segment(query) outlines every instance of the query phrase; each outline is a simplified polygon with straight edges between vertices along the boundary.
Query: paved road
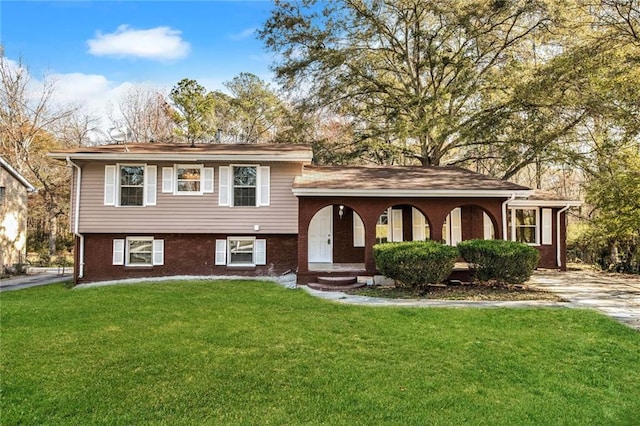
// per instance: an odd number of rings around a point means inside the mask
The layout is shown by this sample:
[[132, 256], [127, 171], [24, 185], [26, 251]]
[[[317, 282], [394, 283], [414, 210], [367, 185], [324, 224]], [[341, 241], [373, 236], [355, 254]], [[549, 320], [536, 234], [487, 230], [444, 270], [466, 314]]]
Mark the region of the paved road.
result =
[[73, 271], [69, 268], [65, 269], [64, 273], [56, 268], [33, 268], [28, 275], [19, 276], [6, 279], [0, 279], [0, 292], [16, 290], [55, 283], [73, 279]]

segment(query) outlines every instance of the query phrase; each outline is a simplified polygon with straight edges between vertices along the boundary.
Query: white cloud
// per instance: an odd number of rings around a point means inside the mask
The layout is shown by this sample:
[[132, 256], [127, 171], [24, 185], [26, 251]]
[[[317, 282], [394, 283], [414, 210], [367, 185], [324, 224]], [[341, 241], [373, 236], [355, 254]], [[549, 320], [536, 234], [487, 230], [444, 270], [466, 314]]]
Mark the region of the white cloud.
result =
[[187, 56], [190, 50], [190, 44], [182, 39], [181, 31], [172, 29], [168, 27], [159, 27], [141, 30], [132, 29], [127, 25], [120, 25], [115, 32], [107, 34], [97, 33], [95, 38], [87, 41], [90, 54], [97, 56], [131, 57], [158, 60], [173, 60], [182, 58]]
[[232, 40], [243, 40], [253, 36], [256, 32], [256, 28], [251, 27], [253, 28], [248, 28], [238, 33], [232, 34], [231, 34], [227, 37]]

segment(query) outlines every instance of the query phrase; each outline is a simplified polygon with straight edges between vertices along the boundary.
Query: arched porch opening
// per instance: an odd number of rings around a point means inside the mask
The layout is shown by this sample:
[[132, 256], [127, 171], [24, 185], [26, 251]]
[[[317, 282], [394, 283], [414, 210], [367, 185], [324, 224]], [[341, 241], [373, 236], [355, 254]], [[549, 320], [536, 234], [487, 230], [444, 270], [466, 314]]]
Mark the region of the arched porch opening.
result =
[[376, 243], [408, 241], [423, 241], [431, 238], [431, 224], [429, 218], [417, 207], [411, 204], [397, 204], [390, 206], [381, 212], [376, 223]]
[[447, 214], [442, 229], [442, 238], [443, 242], [449, 245], [456, 245], [462, 241], [474, 239], [495, 239], [497, 234], [497, 224], [496, 220], [490, 212], [481, 206], [474, 204], [465, 204], [454, 208]]
[[365, 245], [365, 224], [360, 215], [351, 207], [345, 204], [331, 204], [320, 208], [314, 214], [309, 222], [307, 233], [308, 237], [307, 248], [308, 270], [323, 270], [330, 271], [355, 269], [359, 270], [364, 269]]

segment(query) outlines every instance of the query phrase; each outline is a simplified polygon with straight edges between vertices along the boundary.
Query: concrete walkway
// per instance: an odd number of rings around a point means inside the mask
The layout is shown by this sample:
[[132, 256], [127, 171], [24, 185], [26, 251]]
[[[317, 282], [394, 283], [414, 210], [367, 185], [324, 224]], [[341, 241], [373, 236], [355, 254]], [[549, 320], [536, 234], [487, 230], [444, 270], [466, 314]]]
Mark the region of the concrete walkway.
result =
[[314, 290], [305, 286], [306, 291], [317, 297], [343, 303], [376, 306], [431, 307], [517, 308], [548, 307], [590, 308], [597, 310], [630, 327], [640, 330], [640, 277], [616, 274], [599, 273], [594, 271], [571, 271], [567, 272], [547, 271], [536, 271], [528, 283], [530, 287], [553, 292], [569, 302], [537, 301], [471, 301], [449, 300], [419, 299], [390, 299], [360, 296], [352, 295], [340, 292], [327, 292]]
[[60, 268], [29, 268], [29, 274], [4, 279], [0, 279], [0, 292], [16, 290], [50, 284], [74, 279], [73, 278], [73, 269], [68, 267], [63, 270]]

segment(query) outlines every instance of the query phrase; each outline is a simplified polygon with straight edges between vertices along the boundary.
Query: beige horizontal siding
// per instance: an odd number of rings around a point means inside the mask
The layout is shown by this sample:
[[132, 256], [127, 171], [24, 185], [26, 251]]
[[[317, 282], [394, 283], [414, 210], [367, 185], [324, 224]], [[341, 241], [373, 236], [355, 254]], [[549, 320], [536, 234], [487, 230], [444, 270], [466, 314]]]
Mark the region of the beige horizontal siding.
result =
[[[175, 195], [162, 192], [162, 167], [173, 167], [173, 163], [146, 163], [150, 165], [157, 165], [157, 205], [145, 207], [121, 207], [107, 206], [103, 205], [104, 185], [104, 166], [111, 163], [88, 163], [83, 165], [81, 191], [80, 214], [80, 233], [87, 233], [210, 233], [267, 234], [280, 233], [297, 234], [298, 202], [291, 189], [294, 178], [301, 173], [302, 166], [298, 163], [261, 163], [271, 167], [270, 192], [270, 206], [260, 207], [227, 207], [218, 205], [219, 181], [218, 167], [229, 164], [205, 163], [204, 167], [214, 167], [214, 193], [199, 195]], [[253, 225], [260, 225], [260, 230], [255, 233]]]

